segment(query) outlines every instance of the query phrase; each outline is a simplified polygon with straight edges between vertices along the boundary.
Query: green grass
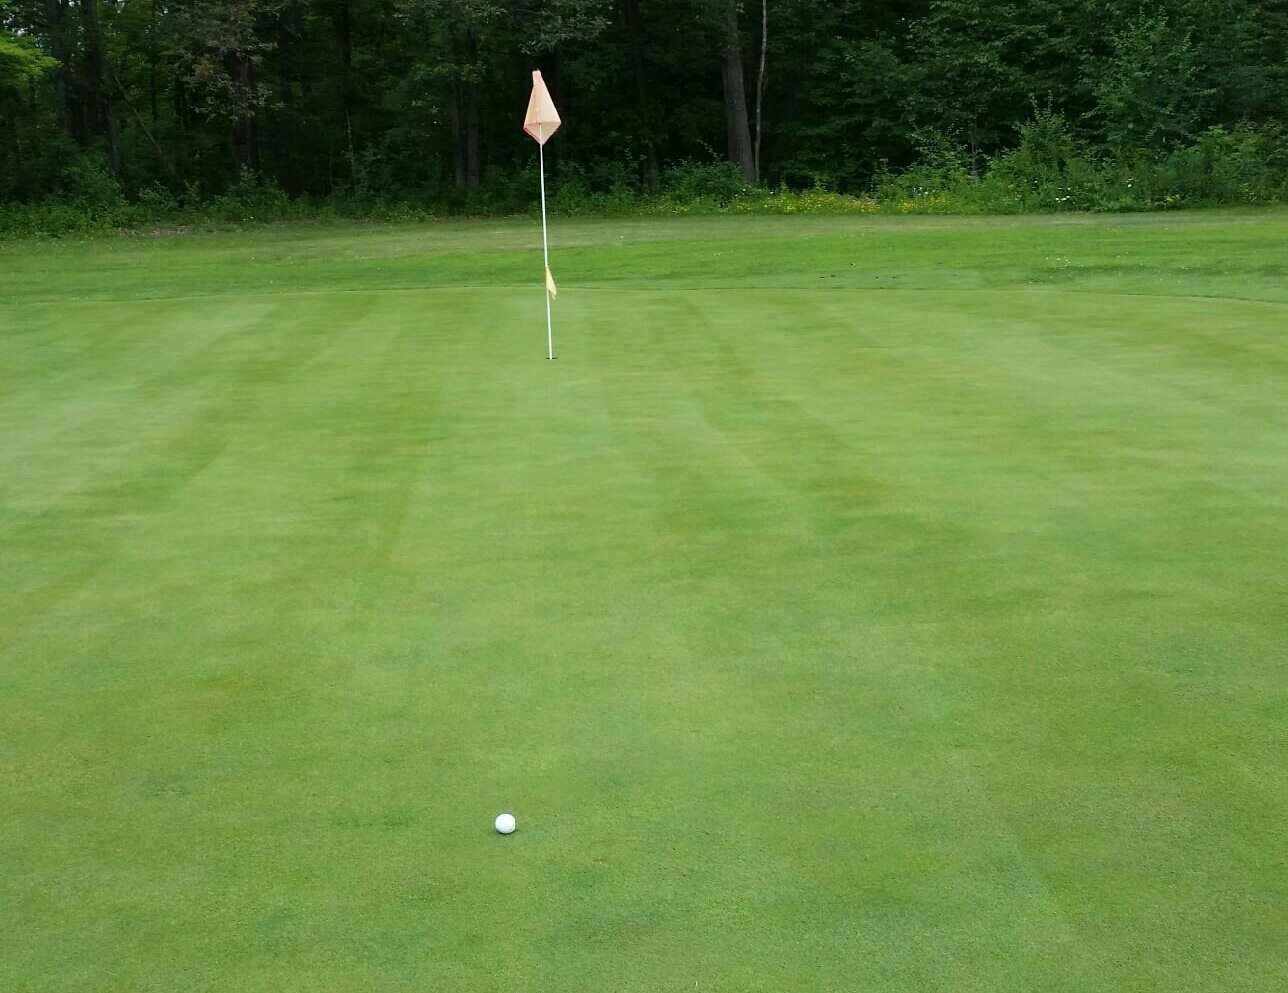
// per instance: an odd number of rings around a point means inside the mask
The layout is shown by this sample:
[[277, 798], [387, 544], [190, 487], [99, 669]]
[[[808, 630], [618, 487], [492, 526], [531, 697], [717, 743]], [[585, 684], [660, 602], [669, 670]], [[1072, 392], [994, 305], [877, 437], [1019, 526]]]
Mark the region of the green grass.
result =
[[[1288, 212], [1051, 219], [722, 219], [554, 224], [558, 363], [546, 363], [537, 235], [531, 223], [291, 228], [230, 234], [0, 245], [0, 991], [335, 991], [1267, 991], [1288, 985], [1288, 572]], [[501, 809], [518, 814], [520, 832], [503, 840], [489, 826]]]

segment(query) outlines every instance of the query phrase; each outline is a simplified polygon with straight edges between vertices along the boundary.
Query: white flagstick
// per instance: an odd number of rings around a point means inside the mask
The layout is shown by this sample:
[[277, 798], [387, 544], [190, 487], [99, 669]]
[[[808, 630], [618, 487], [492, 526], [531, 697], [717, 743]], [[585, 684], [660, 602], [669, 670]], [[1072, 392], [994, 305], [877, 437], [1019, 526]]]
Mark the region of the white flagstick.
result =
[[544, 142], [539, 142], [540, 180], [543, 235], [543, 256], [544, 260], [543, 283], [546, 305], [548, 333], [548, 359], [553, 361], [553, 338], [550, 295], [548, 283], [549, 273], [549, 261], [544, 171]]
[[548, 359], [554, 359], [551, 307], [552, 298], [556, 295], [556, 288], [549, 267], [548, 228], [544, 168], [544, 144], [560, 127], [561, 121], [539, 70], [533, 70], [533, 86], [524, 120], [523, 130], [539, 144], [540, 184], [544, 271], [543, 275], [546, 298], [548, 343]]

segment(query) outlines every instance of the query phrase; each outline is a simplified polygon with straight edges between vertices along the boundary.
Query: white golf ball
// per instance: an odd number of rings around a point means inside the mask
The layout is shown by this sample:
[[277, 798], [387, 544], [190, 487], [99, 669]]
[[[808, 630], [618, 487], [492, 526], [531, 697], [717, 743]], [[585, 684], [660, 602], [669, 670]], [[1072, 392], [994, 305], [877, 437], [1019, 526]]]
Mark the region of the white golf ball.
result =
[[497, 816], [494, 823], [495, 828], [498, 833], [505, 835], [512, 834], [516, 828], [516, 821], [514, 815], [507, 813], [502, 813]]

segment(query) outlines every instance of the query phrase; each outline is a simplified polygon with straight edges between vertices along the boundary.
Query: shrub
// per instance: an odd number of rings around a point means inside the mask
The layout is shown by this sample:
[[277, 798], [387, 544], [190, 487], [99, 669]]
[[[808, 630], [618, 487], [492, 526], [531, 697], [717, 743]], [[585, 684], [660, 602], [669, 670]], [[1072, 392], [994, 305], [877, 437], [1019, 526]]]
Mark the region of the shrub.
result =
[[730, 163], [720, 162], [700, 163], [687, 160], [665, 170], [661, 178], [663, 194], [682, 202], [709, 203], [721, 206], [727, 205], [737, 198], [750, 192], [752, 188], [740, 171]]
[[214, 198], [203, 211], [206, 219], [227, 223], [285, 220], [297, 212], [291, 200], [277, 184], [246, 168], [241, 172], [223, 194]]
[[1276, 202], [1288, 196], [1288, 138], [1280, 128], [1270, 125], [1259, 128], [1244, 125], [1228, 131], [1218, 126], [1201, 133], [1191, 145], [1176, 149], [1156, 164], [1152, 177], [1157, 206], [1168, 206], [1177, 203], [1207, 204], [1236, 203], [1258, 204]]

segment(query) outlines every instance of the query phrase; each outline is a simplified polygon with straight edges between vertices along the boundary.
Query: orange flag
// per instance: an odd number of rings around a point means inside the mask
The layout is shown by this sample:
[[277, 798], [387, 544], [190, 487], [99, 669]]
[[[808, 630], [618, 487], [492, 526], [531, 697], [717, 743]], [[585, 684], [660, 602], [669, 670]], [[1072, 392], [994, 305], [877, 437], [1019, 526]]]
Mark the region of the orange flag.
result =
[[536, 70], [532, 72], [533, 86], [523, 127], [524, 131], [542, 146], [554, 134], [562, 123], [540, 71]]

